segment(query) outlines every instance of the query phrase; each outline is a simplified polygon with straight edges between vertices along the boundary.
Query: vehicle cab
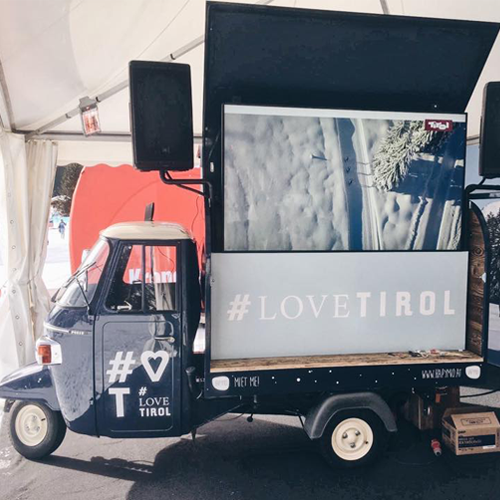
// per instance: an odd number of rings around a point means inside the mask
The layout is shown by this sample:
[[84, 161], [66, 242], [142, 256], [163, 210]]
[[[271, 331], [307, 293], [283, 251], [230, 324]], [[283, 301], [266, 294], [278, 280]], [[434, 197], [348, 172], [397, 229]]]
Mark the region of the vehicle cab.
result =
[[[128, 222], [113, 225], [102, 231], [97, 242], [87, 255], [79, 268], [54, 297], [55, 304], [46, 320], [44, 336], [38, 342], [38, 360], [45, 370], [49, 367], [55, 398], [42, 394], [39, 399], [61, 413], [67, 427], [76, 432], [94, 435], [119, 436], [166, 436], [188, 431], [190, 420], [180, 418], [189, 405], [186, 377], [181, 375], [193, 362], [192, 347], [200, 317], [201, 299], [196, 245], [187, 230], [180, 225], [160, 222]], [[32, 393], [26, 398], [33, 401]]]

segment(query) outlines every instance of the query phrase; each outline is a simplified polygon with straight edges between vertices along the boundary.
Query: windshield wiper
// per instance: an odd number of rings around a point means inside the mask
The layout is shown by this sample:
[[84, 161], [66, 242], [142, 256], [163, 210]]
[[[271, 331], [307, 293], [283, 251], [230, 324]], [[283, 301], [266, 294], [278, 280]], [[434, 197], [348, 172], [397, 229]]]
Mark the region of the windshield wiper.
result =
[[[51, 302], [56, 302], [57, 298], [58, 295], [60, 291], [67, 288], [72, 281], [76, 279], [81, 290], [81, 285], [78, 280], [78, 277], [84, 272], [94, 265], [96, 265], [96, 261], [90, 263], [81, 269], [78, 270], [65, 281], [63, 285], [59, 288], [58, 289], [51, 298]], [[87, 305], [88, 305], [85, 294], [84, 294]]]
[[85, 266], [81, 269], [76, 271], [74, 275], [71, 277], [76, 278], [86, 271], [91, 267], [97, 264], [96, 263], [95, 261], [94, 261]]
[[90, 305], [87, 298], [86, 293], [85, 293], [81, 283], [80, 282], [78, 278], [78, 276], [81, 275], [81, 271], [78, 275], [75, 275], [75, 278], [78, 286], [81, 292], [86, 303], [88, 309], [90, 309]]

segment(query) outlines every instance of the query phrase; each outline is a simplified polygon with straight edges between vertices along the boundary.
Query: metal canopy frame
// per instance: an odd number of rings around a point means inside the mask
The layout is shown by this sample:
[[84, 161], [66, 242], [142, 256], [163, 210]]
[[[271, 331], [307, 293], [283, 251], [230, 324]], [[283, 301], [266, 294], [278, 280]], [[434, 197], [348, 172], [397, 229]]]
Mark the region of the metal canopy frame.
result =
[[[65, 131], [53, 131], [55, 127], [69, 120], [75, 116], [80, 112], [79, 107], [75, 107], [56, 119], [35, 130], [17, 130], [15, 126], [14, 118], [8, 94], [8, 90], [3, 73], [1, 61], [0, 62], [0, 124], [7, 130], [26, 135], [26, 139], [45, 139], [63, 141], [83, 140], [88, 141], [121, 142], [131, 142], [131, 135], [127, 133], [115, 132], [108, 132], [93, 136], [86, 136], [82, 133]], [[188, 43], [177, 49], [161, 60], [163, 62], [172, 62], [187, 54], [204, 43], [205, 39], [205, 35], [201, 35]], [[128, 87], [128, 80], [121, 82], [102, 93], [95, 96], [94, 99], [99, 103], [113, 96]], [[379, 0], [383, 14], [390, 15], [390, 11], [386, 0]], [[270, 5], [275, 0], [258, 0], [254, 5]], [[194, 144], [201, 144], [201, 135], [194, 135]]]
[[[62, 124], [76, 116], [80, 113], [80, 106], [77, 106], [61, 116], [49, 122], [37, 129], [28, 131], [13, 130], [18, 133], [24, 133], [26, 136], [26, 140], [41, 138], [50, 138], [58, 140], [75, 140], [75, 138], [88, 140], [103, 141], [131, 141], [131, 134], [115, 133], [111, 132], [87, 137], [82, 133], [66, 132], [57, 132], [52, 129]], [[159, 62], [173, 62], [205, 43], [205, 35], [203, 34], [172, 52]], [[129, 86], [128, 79], [117, 84], [101, 94], [96, 95], [93, 99], [98, 103], [110, 98]], [[3, 122], [1, 92], [3, 87], [6, 93], [7, 90], [3, 76], [0, 62], [0, 117]], [[258, 0], [255, 5], [268, 5], [275, 0]], [[201, 137], [195, 135], [195, 144], [201, 144]], [[13, 123], [11, 108], [10, 111], [10, 122]]]
[[14, 127], [14, 120], [11, 103], [6, 82], [2, 64], [0, 60], [0, 126], [9, 131]]

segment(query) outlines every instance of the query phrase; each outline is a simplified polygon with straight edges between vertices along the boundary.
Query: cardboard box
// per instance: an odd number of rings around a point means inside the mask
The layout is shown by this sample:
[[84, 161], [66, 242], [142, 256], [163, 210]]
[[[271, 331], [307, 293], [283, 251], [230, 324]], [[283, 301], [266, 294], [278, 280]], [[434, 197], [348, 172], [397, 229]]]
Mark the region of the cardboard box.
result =
[[495, 452], [500, 450], [500, 424], [494, 412], [485, 407], [464, 407], [445, 410], [442, 422], [443, 443], [447, 446], [457, 455], [465, 455]]
[[412, 394], [409, 400], [403, 410], [404, 417], [420, 430], [431, 430], [440, 428], [442, 419], [445, 412], [448, 408], [456, 408], [460, 403], [459, 387], [438, 388], [433, 398], [431, 399], [424, 398], [418, 394]]

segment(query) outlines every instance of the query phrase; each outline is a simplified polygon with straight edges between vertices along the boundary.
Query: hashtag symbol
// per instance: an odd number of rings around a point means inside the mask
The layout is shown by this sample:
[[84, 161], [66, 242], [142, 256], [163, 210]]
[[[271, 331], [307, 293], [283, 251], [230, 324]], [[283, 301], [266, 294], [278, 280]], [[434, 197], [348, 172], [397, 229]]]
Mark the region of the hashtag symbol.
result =
[[147, 392], [147, 387], [144, 387], [144, 386], [140, 388], [138, 393], [140, 397], [141, 396], [145, 396]]
[[117, 380], [121, 383], [125, 382], [128, 375], [132, 374], [133, 369], [132, 371], [131, 367], [137, 362], [132, 358], [133, 352], [131, 351], [127, 352], [125, 359], [123, 359], [123, 351], [118, 351], [115, 356], [115, 358], [109, 361], [111, 368], [105, 373], [109, 375], [109, 382], [112, 383], [116, 382]]
[[235, 321], [233, 320], [241, 321], [244, 315], [248, 313], [248, 309], [251, 304], [249, 298], [249, 294], [241, 295], [242, 294], [237, 294], [234, 299], [234, 300], [230, 302], [230, 307], [227, 312], [229, 321]]

